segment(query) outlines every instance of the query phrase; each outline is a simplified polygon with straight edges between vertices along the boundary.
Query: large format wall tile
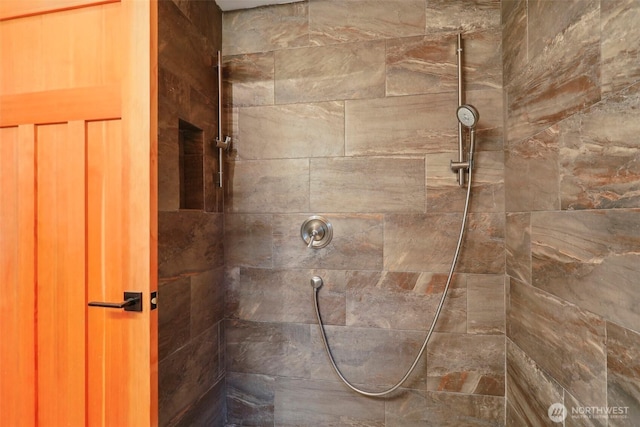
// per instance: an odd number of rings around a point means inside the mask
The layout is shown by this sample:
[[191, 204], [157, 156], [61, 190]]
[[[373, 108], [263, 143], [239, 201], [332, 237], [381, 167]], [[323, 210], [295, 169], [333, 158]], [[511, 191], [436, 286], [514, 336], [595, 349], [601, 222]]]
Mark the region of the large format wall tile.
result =
[[225, 216], [225, 228], [224, 232], [225, 248], [224, 257], [226, 266], [240, 266], [263, 267], [268, 268], [272, 266], [273, 260], [272, 245], [273, 247], [272, 230], [272, 226], [273, 220], [271, 215], [247, 214], [233, 214], [227, 213]]
[[255, 374], [248, 374], [232, 372], [228, 372], [226, 376], [227, 425], [266, 426], [274, 426], [274, 405], [276, 382], [275, 377]]
[[504, 364], [505, 350], [505, 335], [478, 335], [464, 334], [434, 333], [427, 347], [427, 389], [433, 391], [448, 391], [473, 394], [504, 396], [505, 380], [505, 368]]
[[556, 210], [560, 208], [560, 176], [559, 165], [560, 125], [555, 125], [531, 137], [521, 141], [512, 141], [505, 152], [505, 202], [507, 212], [516, 212], [546, 210]]
[[273, 235], [274, 254], [273, 259], [274, 267], [281, 268], [313, 268], [355, 270], [381, 270], [383, 260], [383, 216], [378, 214], [330, 214], [324, 215], [333, 226], [333, 238], [331, 243], [324, 248], [316, 249], [307, 248], [301, 237], [300, 228], [308, 215], [274, 215]]
[[222, 48], [225, 55], [231, 55], [256, 52], [263, 52], [292, 47], [307, 46], [309, 42], [308, 19], [308, 2], [297, 2], [289, 4], [245, 10], [225, 12], [223, 16], [223, 38]]
[[197, 211], [180, 211], [176, 212], [160, 212], [158, 224], [158, 265], [160, 278], [170, 278], [183, 274], [206, 271], [223, 265], [224, 260], [221, 240], [212, 239], [213, 236], [218, 236], [222, 234], [222, 215], [205, 213]]
[[[325, 330], [330, 347], [336, 363], [343, 375], [352, 383], [360, 385], [366, 390], [378, 391], [396, 384], [405, 374], [411, 365], [423, 342], [425, 333], [421, 331], [393, 330], [386, 329], [332, 326], [326, 326]], [[318, 326], [311, 325], [311, 343], [312, 351], [310, 371], [311, 379], [328, 379], [339, 381], [331, 366], [323, 346]], [[424, 371], [425, 361], [424, 356], [405, 385], [414, 388], [424, 388], [425, 375]]]
[[[423, 0], [352, 0], [348, 1], [338, 0], [316, 0], [309, 3], [310, 35], [310, 44], [323, 45], [344, 42], [350, 42], [386, 38], [403, 37], [424, 34], [425, 20], [425, 4]], [[389, 13], [391, 8], [394, 13]]]
[[312, 157], [329, 157], [342, 156], [344, 152], [344, 103], [339, 101], [310, 104], [295, 104], [242, 108], [238, 108], [238, 134], [234, 142], [234, 147], [241, 159], [266, 159]]
[[423, 158], [414, 159], [382, 158], [354, 158], [342, 158], [312, 159], [310, 167], [310, 206], [312, 211], [339, 212], [425, 212], [425, 163]]
[[505, 334], [505, 306], [504, 275], [467, 275], [467, 308], [468, 324], [467, 331], [470, 333], [493, 334]]
[[544, 370], [585, 405], [592, 406], [606, 406], [606, 358], [605, 327], [603, 319], [593, 314], [545, 292], [511, 279], [509, 292], [510, 296], [507, 313], [507, 333], [509, 338]]
[[[396, 215], [387, 215], [385, 219], [385, 269], [392, 271], [426, 271], [446, 273], [450, 268], [459, 234], [462, 214]], [[471, 213], [468, 217], [467, 227], [456, 272], [495, 274], [504, 272], [504, 216], [496, 214], [476, 214]]]
[[637, 304], [640, 299], [640, 288], [637, 284], [640, 270], [640, 256], [637, 251], [640, 246], [640, 229], [638, 221], [640, 210], [596, 210], [587, 211], [532, 213], [531, 221], [532, 266], [533, 285], [629, 328], [637, 328], [640, 320]]
[[531, 284], [531, 241], [530, 212], [523, 213], [506, 213], [506, 235], [505, 239], [506, 261], [506, 273], [524, 283]]
[[285, 427], [314, 426], [336, 426], [385, 427], [385, 404], [383, 400], [362, 397], [356, 394], [341, 384], [333, 382], [318, 380], [308, 380], [279, 378], [276, 385], [274, 404], [274, 425]]
[[600, 99], [599, 77], [599, 67], [596, 66], [600, 58], [599, 9], [593, 8], [581, 9], [582, 14], [558, 37], [554, 38], [552, 43], [536, 57], [531, 59], [523, 71], [509, 82], [506, 87], [509, 104], [507, 119], [509, 141], [516, 142], [536, 134], [542, 130], [568, 117]]
[[[395, 329], [428, 330], [433, 322], [437, 306], [440, 302], [447, 278], [446, 274], [385, 272], [358, 271], [348, 273], [347, 278], [346, 296], [347, 326], [373, 327]], [[453, 332], [466, 332], [467, 294], [465, 284], [467, 278], [463, 275], [456, 275], [452, 281], [435, 330]]]
[[640, 420], [640, 333], [625, 329], [607, 321], [607, 362], [608, 374], [607, 378], [608, 388], [608, 406], [626, 408], [626, 417], [609, 418], [609, 426], [630, 426]]
[[602, 36], [601, 47], [601, 73], [603, 94], [607, 94], [625, 87], [640, 80], [640, 68], [637, 64], [640, 60], [640, 28], [637, 24], [640, 20], [640, 3], [636, 0], [607, 0], [601, 2], [600, 14], [601, 18], [601, 32]]
[[231, 163], [227, 172], [230, 177], [231, 187], [229, 197], [225, 204], [225, 211], [235, 213], [264, 213], [285, 212], [289, 210], [300, 211], [307, 211], [309, 207], [309, 159], [274, 159], [272, 160], [260, 160], [238, 161]]
[[185, 346], [160, 362], [159, 367], [159, 396], [160, 420], [163, 425], [187, 408], [201, 396], [205, 394], [220, 376], [222, 371], [218, 354], [219, 342], [219, 334], [218, 325], [216, 325], [194, 338]]
[[500, 0], [429, 0], [427, 3], [426, 16], [426, 33], [457, 32], [461, 30], [464, 32], [471, 32], [484, 29], [491, 29], [498, 30], [500, 26]]
[[272, 105], [275, 101], [274, 73], [275, 63], [273, 52], [267, 52], [223, 57], [223, 102], [226, 107], [237, 107], [261, 105]]
[[528, 59], [527, 50], [527, 3], [519, 0], [502, 0], [502, 11], [501, 15], [503, 24], [502, 33], [502, 40], [506, 42], [502, 46], [502, 55], [503, 77], [506, 86], [517, 74], [523, 70]]
[[288, 103], [382, 97], [385, 92], [385, 41], [370, 41], [372, 42], [349, 43], [332, 46], [275, 51], [275, 87], [276, 103]]
[[636, 84], [627, 90], [621, 91], [581, 114], [576, 115], [562, 123], [561, 127], [563, 136], [560, 150], [561, 166], [561, 196], [563, 209], [592, 209], [631, 208], [640, 207], [640, 144], [637, 137], [640, 132], [640, 111], [637, 107], [640, 103], [640, 84]]
[[[553, 427], [557, 425], [548, 416], [548, 407], [554, 403], [564, 403], [563, 388], [547, 374], [515, 344], [507, 339], [507, 375], [506, 396], [512, 410], [516, 412], [519, 418], [527, 421], [526, 425], [545, 426]], [[519, 427], [526, 424], [507, 424], [515, 427]]]
[[401, 394], [388, 400], [386, 406], [386, 427], [422, 427], [426, 426], [451, 427], [498, 427], [503, 426], [504, 412], [504, 398], [497, 396], [471, 395], [443, 392], [436, 392], [417, 390], [402, 390]]
[[456, 93], [450, 92], [422, 95], [382, 98], [371, 100], [361, 100], [347, 101], [345, 105], [346, 127], [346, 155], [355, 155], [423, 154], [457, 149], [457, 121], [455, 115]]
[[[463, 212], [467, 191], [467, 185], [460, 187], [457, 180], [457, 175], [451, 171], [450, 162], [458, 159], [457, 153], [447, 153], [427, 154], [426, 158], [427, 164], [427, 212], [431, 213], [442, 212]], [[504, 196], [504, 155], [502, 151], [485, 151], [475, 153], [472, 183], [472, 194], [470, 208], [470, 212], [504, 212], [505, 201]]]
[[250, 322], [235, 320], [228, 320], [225, 325], [226, 359], [227, 371], [268, 375], [287, 376], [308, 378], [311, 352], [309, 330], [310, 325], [291, 323], [270, 323]]
[[454, 36], [429, 35], [425, 36], [407, 37], [387, 40], [386, 51], [386, 96], [410, 95], [424, 93], [453, 92], [457, 91], [456, 40]]
[[345, 302], [346, 272], [341, 270], [334, 271], [324, 270], [293, 270], [240, 268], [240, 280], [227, 288], [227, 315], [231, 318], [261, 322], [283, 322], [316, 323], [316, 315], [312, 305], [314, 291], [310, 284], [310, 280], [315, 274], [323, 278], [323, 284], [318, 294], [323, 321], [327, 324], [345, 325]]

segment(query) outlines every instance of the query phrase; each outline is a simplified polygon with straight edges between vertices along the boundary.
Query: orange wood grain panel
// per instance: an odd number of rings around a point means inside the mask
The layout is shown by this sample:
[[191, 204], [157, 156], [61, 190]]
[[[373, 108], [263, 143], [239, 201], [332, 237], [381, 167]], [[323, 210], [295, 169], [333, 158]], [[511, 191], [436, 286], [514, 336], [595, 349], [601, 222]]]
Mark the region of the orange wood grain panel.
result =
[[34, 284], [35, 256], [35, 205], [34, 201], [35, 179], [34, 127], [29, 125], [0, 129], [0, 210], [0, 291], [2, 296], [0, 300], [0, 336], [2, 340], [0, 347], [0, 418], [2, 425], [35, 426], [36, 393], [34, 388], [36, 371], [35, 338], [35, 320], [34, 316], [35, 304]]
[[120, 0], [3, 0], [0, 4], [0, 20], [5, 20], [14, 18], [47, 13], [70, 9], [78, 8], [107, 3], [116, 2]]
[[85, 127], [83, 121], [76, 121], [66, 124], [37, 126], [37, 279], [38, 426], [79, 426], [85, 424], [85, 313], [86, 309], [85, 244]]
[[0, 49], [3, 59], [0, 63], [0, 91], [3, 95], [85, 87], [118, 85], [122, 78], [122, 32], [120, 26], [122, 20], [120, 3], [100, 6], [0, 22]]
[[[120, 120], [87, 123], [87, 234], [88, 300], [93, 301], [119, 301], [124, 290], [134, 290], [135, 286], [125, 283], [122, 276], [123, 255], [126, 251], [122, 213], [124, 209], [121, 193], [124, 186], [123, 179], [122, 129]], [[93, 426], [112, 425], [112, 407], [108, 406], [107, 398], [114, 399], [107, 393], [108, 387], [118, 387], [118, 383], [122, 378], [122, 372], [114, 372], [114, 363], [104, 355], [109, 352], [109, 343], [116, 344], [115, 353], [119, 358], [124, 349], [107, 333], [117, 328], [117, 323], [131, 318], [136, 321], [137, 314], [125, 314], [120, 311], [90, 308], [88, 312], [88, 376], [87, 380], [88, 402], [88, 425]]]
[[121, 91], [118, 85], [87, 88], [70, 89], [21, 94], [13, 94], [0, 97], [0, 126], [14, 126], [21, 123], [32, 123], [45, 124], [65, 122], [69, 120], [101, 120], [121, 117]]

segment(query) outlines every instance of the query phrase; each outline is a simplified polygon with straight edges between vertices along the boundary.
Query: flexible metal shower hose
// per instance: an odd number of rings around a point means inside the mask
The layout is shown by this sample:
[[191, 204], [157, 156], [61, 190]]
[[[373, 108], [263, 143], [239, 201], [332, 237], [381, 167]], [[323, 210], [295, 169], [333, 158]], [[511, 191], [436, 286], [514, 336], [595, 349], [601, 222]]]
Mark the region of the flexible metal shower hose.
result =
[[338, 367], [332, 354], [328, 343], [324, 326], [321, 318], [318, 297], [319, 287], [314, 287], [314, 301], [316, 314], [324, 347], [334, 370], [344, 384], [354, 391], [362, 395], [372, 397], [382, 397], [391, 394], [400, 387], [409, 377], [416, 367], [425, 350], [430, 339], [444, 304], [445, 299], [452, 280], [453, 273], [457, 262], [462, 244], [469, 206], [472, 182], [473, 158], [473, 146], [470, 151], [470, 165], [468, 171], [468, 179], [466, 196], [459, 236], [456, 248], [444, 290], [438, 305], [432, 322], [421, 348], [407, 372], [396, 384], [389, 388], [381, 391], [369, 391], [361, 389], [355, 386], [346, 379]]

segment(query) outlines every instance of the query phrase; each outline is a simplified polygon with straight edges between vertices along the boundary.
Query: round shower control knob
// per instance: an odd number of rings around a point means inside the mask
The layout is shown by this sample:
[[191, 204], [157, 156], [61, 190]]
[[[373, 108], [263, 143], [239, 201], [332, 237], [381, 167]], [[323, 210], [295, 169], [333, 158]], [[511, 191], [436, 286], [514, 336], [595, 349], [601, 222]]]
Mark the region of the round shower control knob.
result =
[[308, 218], [301, 226], [301, 236], [303, 240], [307, 245], [308, 248], [315, 248], [317, 249], [322, 248], [328, 245], [332, 239], [333, 232], [331, 223], [325, 218], [321, 216], [315, 215]]

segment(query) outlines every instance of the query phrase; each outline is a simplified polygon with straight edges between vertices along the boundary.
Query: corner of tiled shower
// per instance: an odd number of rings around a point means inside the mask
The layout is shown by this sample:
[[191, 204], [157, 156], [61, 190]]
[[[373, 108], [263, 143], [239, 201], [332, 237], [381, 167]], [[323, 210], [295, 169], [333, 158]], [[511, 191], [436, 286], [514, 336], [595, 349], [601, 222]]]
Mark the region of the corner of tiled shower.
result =
[[[568, 414], [564, 425], [637, 425], [640, 421], [640, 358], [638, 184], [639, 84], [640, 4], [635, 0], [515, 1], [361, 1], [315, 0], [221, 14], [212, 2], [160, 2], [159, 68], [160, 288], [164, 303], [160, 319], [160, 408], [162, 425], [244, 425], [490, 426], [556, 425], [547, 412], [551, 403], [563, 404]], [[363, 398], [346, 389], [329, 369], [315, 322], [309, 278], [320, 274], [326, 283], [319, 298], [330, 342], [345, 375], [370, 389], [388, 385], [402, 375], [420, 345], [443, 286], [465, 197], [448, 166], [456, 154], [455, 35], [464, 34], [466, 100], [479, 110], [477, 171], [468, 230], [456, 277], [424, 360], [398, 396], [384, 400]], [[180, 209], [179, 118], [203, 131], [204, 193], [202, 209]], [[226, 126], [233, 139], [224, 191], [215, 188], [216, 157], [208, 143], [216, 129], [216, 93], [210, 58], [222, 47], [225, 65]], [[300, 236], [300, 224], [312, 214], [322, 214], [334, 224], [334, 241], [325, 249], [307, 249]], [[585, 408], [627, 408], [627, 417], [587, 418]]]

